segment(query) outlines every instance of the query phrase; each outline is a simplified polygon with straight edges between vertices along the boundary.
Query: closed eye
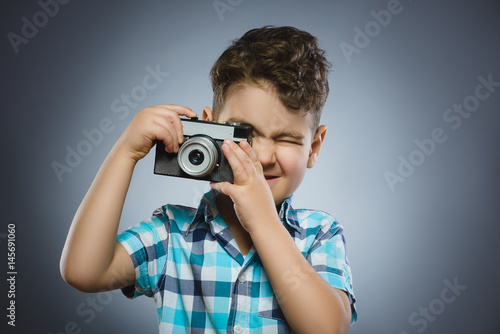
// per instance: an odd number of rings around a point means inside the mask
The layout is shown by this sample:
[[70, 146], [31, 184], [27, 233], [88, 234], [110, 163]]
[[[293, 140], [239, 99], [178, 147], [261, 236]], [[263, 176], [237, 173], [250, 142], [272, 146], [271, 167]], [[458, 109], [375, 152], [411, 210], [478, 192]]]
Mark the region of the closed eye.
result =
[[304, 143], [300, 140], [286, 138], [282, 138], [280, 139], [275, 140], [280, 143], [290, 144], [295, 145], [301, 145]]
[[282, 132], [273, 136], [273, 139], [277, 141], [287, 142], [295, 144], [302, 144], [303, 142], [304, 136], [300, 133], [292, 132], [286, 131], [288, 132]]

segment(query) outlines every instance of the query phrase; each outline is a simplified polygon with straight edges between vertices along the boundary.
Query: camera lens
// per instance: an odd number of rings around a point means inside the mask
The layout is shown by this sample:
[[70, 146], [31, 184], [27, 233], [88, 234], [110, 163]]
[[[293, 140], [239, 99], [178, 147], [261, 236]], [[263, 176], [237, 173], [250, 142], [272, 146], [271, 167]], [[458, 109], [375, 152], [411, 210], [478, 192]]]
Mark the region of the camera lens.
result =
[[204, 154], [200, 150], [196, 149], [190, 152], [188, 156], [189, 162], [194, 165], [199, 165], [203, 163], [204, 159]]
[[177, 157], [178, 164], [182, 171], [183, 171], [188, 175], [192, 177], [202, 177], [211, 173], [217, 165], [219, 158], [219, 150], [217, 144], [212, 138], [204, 136], [193, 136], [187, 140], [180, 146]]

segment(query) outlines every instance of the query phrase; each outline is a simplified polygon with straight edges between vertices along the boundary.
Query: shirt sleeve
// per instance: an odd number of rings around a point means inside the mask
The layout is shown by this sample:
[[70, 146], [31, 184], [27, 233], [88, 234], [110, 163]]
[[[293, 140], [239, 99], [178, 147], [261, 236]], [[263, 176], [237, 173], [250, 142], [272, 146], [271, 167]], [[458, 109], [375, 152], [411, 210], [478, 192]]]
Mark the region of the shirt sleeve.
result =
[[351, 308], [351, 324], [357, 320], [356, 301], [353, 290], [350, 266], [346, 254], [345, 240], [343, 234], [343, 230], [341, 226], [334, 222], [332, 226], [324, 232], [323, 231], [318, 234], [313, 244], [308, 253], [307, 259], [318, 274], [322, 277], [332, 286], [338, 289], [346, 291], [349, 296]]
[[129, 298], [135, 298], [141, 295], [153, 297], [155, 288], [161, 275], [166, 262], [169, 237], [168, 231], [169, 221], [165, 214], [161, 214], [159, 209], [149, 221], [142, 222], [128, 229], [117, 236], [117, 240], [123, 245], [131, 257], [135, 268], [135, 274], [136, 278], [134, 286], [130, 286], [122, 289], [122, 293]]

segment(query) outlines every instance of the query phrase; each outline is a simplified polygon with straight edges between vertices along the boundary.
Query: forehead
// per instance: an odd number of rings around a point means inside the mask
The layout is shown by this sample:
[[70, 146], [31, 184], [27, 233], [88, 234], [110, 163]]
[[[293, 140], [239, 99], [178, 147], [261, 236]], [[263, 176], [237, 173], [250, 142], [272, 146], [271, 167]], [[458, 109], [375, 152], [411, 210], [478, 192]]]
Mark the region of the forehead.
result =
[[292, 109], [284, 105], [275, 91], [266, 87], [258, 87], [251, 85], [244, 85], [230, 91], [222, 109], [219, 114], [218, 121], [233, 121], [250, 124], [257, 130], [261, 132], [274, 132], [292, 131], [296, 133], [301, 133], [304, 137], [308, 137], [312, 133], [311, 125], [312, 119], [311, 115], [298, 110]]

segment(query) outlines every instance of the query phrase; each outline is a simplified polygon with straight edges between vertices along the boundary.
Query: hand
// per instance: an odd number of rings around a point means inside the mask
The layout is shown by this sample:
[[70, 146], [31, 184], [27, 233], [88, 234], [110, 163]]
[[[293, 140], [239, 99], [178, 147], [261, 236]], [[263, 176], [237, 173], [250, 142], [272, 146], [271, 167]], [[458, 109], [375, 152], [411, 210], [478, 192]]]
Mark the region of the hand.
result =
[[167, 152], [177, 152], [180, 144], [183, 139], [182, 125], [179, 116], [182, 115], [189, 117], [195, 117], [196, 113], [189, 108], [177, 105], [159, 105], [152, 107], [148, 107], [140, 111], [134, 118], [125, 130], [117, 143], [118, 150], [127, 153], [136, 162], [145, 157], [153, 146], [156, 139], [164, 142]]
[[261, 164], [252, 148], [247, 141], [241, 141], [239, 146], [230, 139], [226, 139], [222, 146], [222, 150], [232, 169], [234, 176], [234, 184], [227, 182], [215, 183], [211, 181], [210, 186], [215, 189], [230, 197], [233, 201], [236, 214], [243, 228], [251, 234], [260, 224], [264, 225], [269, 223], [273, 219], [279, 220], [271, 190], [263, 174], [263, 169]]

